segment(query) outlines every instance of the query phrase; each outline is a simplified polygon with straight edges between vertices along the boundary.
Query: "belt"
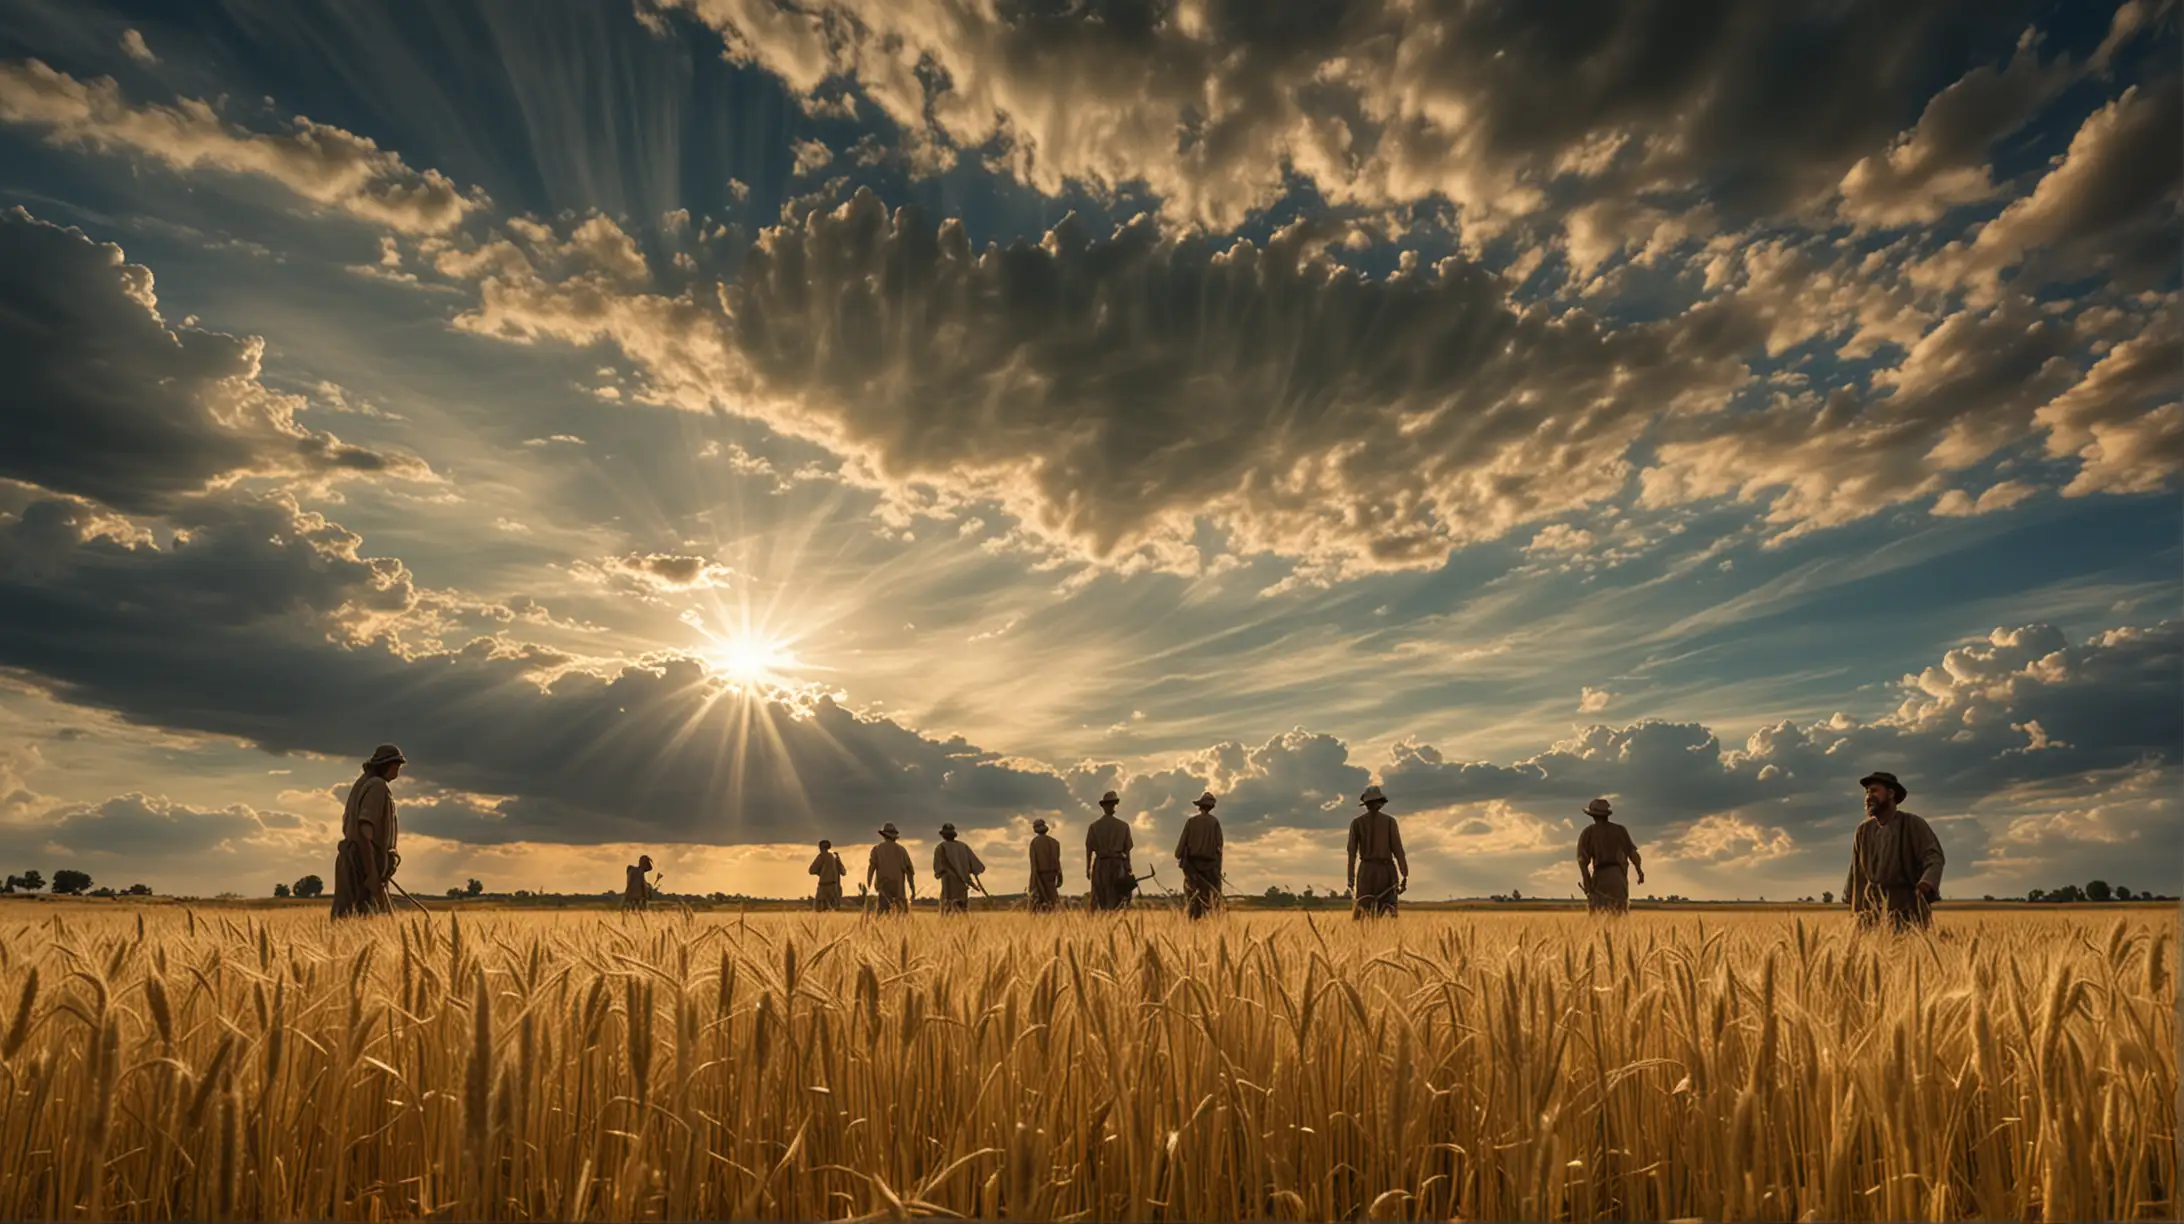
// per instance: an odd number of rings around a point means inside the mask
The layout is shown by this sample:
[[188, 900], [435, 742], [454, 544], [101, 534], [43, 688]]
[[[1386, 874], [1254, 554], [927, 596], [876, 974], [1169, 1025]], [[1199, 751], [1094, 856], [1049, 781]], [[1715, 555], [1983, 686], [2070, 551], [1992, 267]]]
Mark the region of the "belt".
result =
[[1359, 861], [1363, 863], [1368, 863], [1386, 865], [1392, 865], [1394, 861], [1392, 856], [1361, 856]]
[[1127, 862], [1130, 856], [1128, 852], [1103, 852], [1095, 855], [1095, 861], [1114, 861]]

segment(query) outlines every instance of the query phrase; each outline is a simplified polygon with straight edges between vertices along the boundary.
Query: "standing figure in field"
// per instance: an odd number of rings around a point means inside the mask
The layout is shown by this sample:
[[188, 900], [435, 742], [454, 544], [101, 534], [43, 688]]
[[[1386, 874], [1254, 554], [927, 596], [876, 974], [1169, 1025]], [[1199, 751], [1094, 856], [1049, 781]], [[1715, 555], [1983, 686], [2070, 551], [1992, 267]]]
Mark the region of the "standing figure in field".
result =
[[1126, 905], [1134, 882], [1134, 873], [1131, 861], [1133, 839], [1130, 825], [1114, 814], [1120, 800], [1118, 794], [1110, 789], [1098, 800], [1104, 814], [1092, 822], [1086, 833], [1086, 870], [1095, 907], [1101, 910], [1114, 910]]
[[842, 883], [846, 870], [838, 854], [831, 850], [831, 840], [821, 839], [818, 844], [818, 854], [810, 866], [808, 873], [817, 877], [818, 882], [814, 903], [815, 910], [827, 911], [840, 909], [843, 897]]
[[1062, 877], [1062, 862], [1059, 841], [1048, 834], [1048, 823], [1042, 819], [1034, 819], [1032, 827], [1034, 834], [1029, 847], [1030, 877], [1028, 894], [1031, 911], [1037, 913], [1054, 911], [1059, 903], [1059, 890]]
[[1353, 895], [1353, 918], [1385, 914], [1393, 917], [1397, 909], [1397, 895], [1407, 889], [1408, 865], [1396, 820], [1382, 811], [1387, 799], [1376, 784], [1365, 789], [1359, 802], [1367, 810], [1352, 821], [1347, 848], [1347, 876]]
[[975, 881], [984, 871], [984, 864], [966, 843], [959, 841], [956, 827], [951, 823], [944, 823], [940, 830], [941, 842], [935, 847], [933, 869], [941, 888], [940, 910], [943, 914], [967, 912], [968, 896]]
[[398, 826], [389, 785], [407, 761], [395, 744], [381, 744], [366, 762], [346, 799], [342, 821], [342, 839], [337, 849], [332, 917], [392, 913], [387, 888], [401, 861], [396, 849]]
[[866, 881], [877, 892], [879, 912], [907, 914], [910, 908], [905, 889], [914, 897], [914, 868], [907, 850], [899, 844], [899, 832], [892, 821], [884, 824], [879, 831], [882, 841], [872, 847], [869, 853]]
[[1873, 927], [1885, 918], [1892, 931], [1902, 931], [1908, 926], [1929, 927], [1932, 902], [1938, 898], [1945, 857], [1938, 839], [1927, 820], [1897, 807], [1909, 793], [1893, 773], [1878, 770], [1861, 779], [1867, 817], [1856, 829], [1845, 896], [1861, 926]]
[[654, 867], [649, 855], [641, 855], [637, 863], [626, 867], [626, 880], [622, 908], [626, 911], [634, 910], [641, 911], [647, 910], [654, 890], [646, 878]]
[[1220, 823], [1211, 812], [1218, 800], [1208, 791], [1195, 802], [1199, 811], [1187, 820], [1176, 847], [1175, 856], [1183, 872], [1188, 914], [1193, 919], [1201, 918], [1221, 904], [1223, 839]]
[[1629, 909], [1630, 881], [1626, 872], [1635, 869], [1637, 882], [1643, 884], [1645, 879], [1638, 850], [1626, 828], [1612, 820], [1612, 805], [1603, 798], [1595, 798], [1583, 811], [1594, 818], [1594, 824], [1581, 831], [1578, 839], [1577, 856], [1582, 886], [1587, 899], [1589, 912], [1627, 914]]

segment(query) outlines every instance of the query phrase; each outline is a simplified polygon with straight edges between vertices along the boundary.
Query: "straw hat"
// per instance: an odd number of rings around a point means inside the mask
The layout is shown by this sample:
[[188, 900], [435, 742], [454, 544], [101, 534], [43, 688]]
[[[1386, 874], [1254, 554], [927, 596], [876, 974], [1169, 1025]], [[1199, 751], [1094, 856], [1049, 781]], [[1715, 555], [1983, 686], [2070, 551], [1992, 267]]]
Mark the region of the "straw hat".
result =
[[1047, 822], [1042, 819], [1035, 819], [1032, 823], [1031, 827], [1035, 833], [1042, 834], [1046, 833], [1049, 827]]
[[1210, 809], [1216, 805], [1217, 801], [1216, 797], [1210, 791], [1203, 794], [1195, 801], [1195, 805], [1202, 809]]
[[1386, 803], [1386, 797], [1378, 785], [1369, 785], [1361, 795], [1359, 802], [1362, 806], [1374, 803]]
[[365, 764], [365, 769], [374, 768], [390, 763], [407, 764], [406, 758], [398, 747], [391, 743], [380, 744]]
[[1901, 803], [1908, 795], [1907, 790], [1892, 772], [1876, 771], [1860, 779], [1859, 784], [1862, 789], [1876, 782], [1886, 783], [1894, 793], [1896, 802]]
[[878, 831], [881, 836], [892, 839], [899, 837], [899, 832], [895, 824], [891, 821], [885, 823]]
[[1108, 804], [1112, 803], [1119, 804], [1119, 795], [1113, 790], [1108, 790], [1101, 795], [1099, 802], [1102, 804]]
[[1613, 809], [1609, 802], [1602, 798], [1596, 798], [1585, 806], [1584, 813], [1596, 817], [1607, 817], [1613, 815]]

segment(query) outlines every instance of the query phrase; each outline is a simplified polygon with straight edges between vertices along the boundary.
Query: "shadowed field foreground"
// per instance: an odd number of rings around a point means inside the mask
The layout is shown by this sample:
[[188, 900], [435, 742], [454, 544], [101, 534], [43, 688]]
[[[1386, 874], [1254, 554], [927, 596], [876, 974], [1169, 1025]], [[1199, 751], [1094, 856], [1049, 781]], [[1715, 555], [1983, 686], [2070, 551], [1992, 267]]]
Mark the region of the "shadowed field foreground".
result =
[[0, 1216], [89, 1219], [841, 1217], [943, 1215], [1045, 1219], [1389, 1218], [2124, 1219], [2173, 1216], [2176, 1152], [2175, 928], [2167, 917], [1952, 916], [1934, 941], [1854, 938], [1846, 918], [1639, 916], [1606, 930], [1577, 916], [1417, 916], [1359, 933], [1345, 918], [1239, 917], [1194, 928], [1168, 913], [1115, 922], [1000, 915], [859, 927], [855, 918], [493, 915], [334, 927], [318, 916], [194, 915], [170, 910], [67, 915], [1, 927]]

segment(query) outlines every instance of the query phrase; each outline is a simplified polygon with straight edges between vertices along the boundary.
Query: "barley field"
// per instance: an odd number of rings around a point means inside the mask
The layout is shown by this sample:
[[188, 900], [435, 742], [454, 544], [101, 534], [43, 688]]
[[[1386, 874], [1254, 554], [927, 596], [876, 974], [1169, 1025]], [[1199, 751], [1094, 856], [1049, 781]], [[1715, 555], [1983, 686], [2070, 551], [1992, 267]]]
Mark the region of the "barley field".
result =
[[1342, 916], [1240, 915], [1195, 927], [1167, 911], [1114, 920], [998, 914], [861, 924], [855, 915], [495, 914], [334, 925], [315, 915], [82, 908], [0, 922], [0, 1217], [54, 1219], [591, 1219], [976, 1217], [1022, 1219], [2175, 1219], [2177, 1072], [2175, 917], [1948, 914], [1936, 939], [1856, 936], [1843, 916], [1641, 914], [1605, 926], [1578, 915], [1420, 914], [1360, 928]]

